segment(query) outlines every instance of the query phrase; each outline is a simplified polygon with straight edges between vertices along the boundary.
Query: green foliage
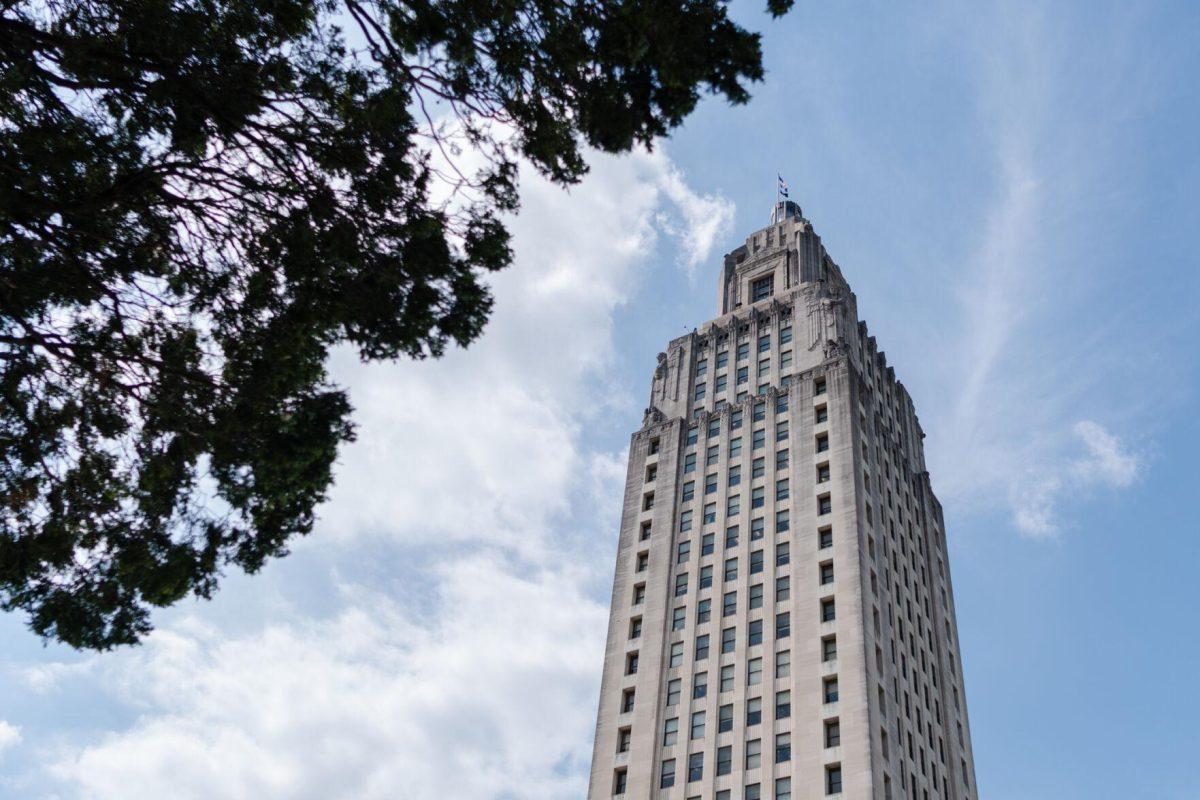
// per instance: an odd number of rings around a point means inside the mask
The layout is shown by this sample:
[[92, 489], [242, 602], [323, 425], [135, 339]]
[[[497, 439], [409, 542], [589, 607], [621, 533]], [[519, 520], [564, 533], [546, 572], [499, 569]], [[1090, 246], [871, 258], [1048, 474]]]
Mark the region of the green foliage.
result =
[[[366, 359], [431, 358], [479, 336], [493, 304], [484, 278], [512, 259], [502, 215], [517, 208], [516, 161], [522, 156], [558, 183], [576, 182], [585, 172], [584, 145], [615, 153], [650, 143], [682, 122], [706, 90], [740, 103], [762, 73], [759, 37], [732, 23], [718, 0], [551, 2], [547, 0], [118, 0], [114, 2], [5, 0], [0, 10], [0, 604], [27, 612], [33, 631], [76, 647], [104, 649], [137, 641], [151, 629], [149, 612], [192, 594], [208, 598], [228, 565], [253, 572], [313, 527], [315, 507], [325, 498], [339, 446], [354, 437], [350, 402], [324, 369], [330, 347], [346, 343]], [[769, 11], [783, 14], [791, 2], [770, 0]]]

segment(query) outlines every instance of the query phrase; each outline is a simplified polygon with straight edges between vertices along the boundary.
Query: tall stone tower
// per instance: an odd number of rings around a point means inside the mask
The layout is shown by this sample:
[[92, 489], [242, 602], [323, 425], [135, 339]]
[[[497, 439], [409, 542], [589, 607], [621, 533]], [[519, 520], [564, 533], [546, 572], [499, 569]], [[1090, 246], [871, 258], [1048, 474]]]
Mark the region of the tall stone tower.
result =
[[796, 203], [776, 204], [770, 223], [725, 257], [718, 283], [718, 316], [659, 354], [643, 426], [632, 436], [588, 799], [752, 800], [868, 799], [971, 800], [977, 797], [942, 513], [925, 468], [922, 432], [911, 400], [857, 314], [855, 296]]

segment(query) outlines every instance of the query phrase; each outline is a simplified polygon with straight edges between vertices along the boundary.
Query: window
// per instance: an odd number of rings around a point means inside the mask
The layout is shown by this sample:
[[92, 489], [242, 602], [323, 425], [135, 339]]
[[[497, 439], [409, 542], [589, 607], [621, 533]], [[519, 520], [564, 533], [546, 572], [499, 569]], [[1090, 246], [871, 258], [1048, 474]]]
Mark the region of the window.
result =
[[671, 645], [669, 660], [669, 667], [677, 667], [681, 665], [683, 660], [683, 642], [676, 642]]
[[775, 715], [776, 719], [785, 719], [790, 717], [791, 707], [789, 690], [784, 690], [776, 693]]
[[736, 591], [725, 593], [723, 599], [723, 616], [732, 616], [736, 614]]
[[638, 670], [638, 651], [633, 651], [635, 652], [628, 653], [626, 659], [626, 666], [625, 675], [631, 675], [636, 674]]
[[657, 465], [649, 465], [646, 470], [646, 475], [645, 482], [649, 483], [656, 480], [657, 470]]
[[733, 558], [726, 559], [724, 566], [724, 577], [725, 581], [731, 581], [737, 579], [738, 569], [738, 559], [735, 557]]
[[654, 492], [649, 492], [644, 495], [643, 504], [643, 510], [652, 510], [654, 505]]
[[842, 774], [840, 765], [831, 765], [826, 767], [826, 794], [831, 795], [840, 794], [842, 791]]
[[832, 598], [826, 598], [821, 601], [821, 622], [830, 622], [836, 620], [836, 611], [835, 600]]
[[763, 518], [752, 519], [751, 526], [751, 541], [762, 539], [764, 535], [764, 530], [765, 530]]
[[826, 405], [822, 404], [823, 405], [816, 406], [814, 410], [814, 424], [820, 424], [828, 421], [828, 411]]
[[686, 610], [684, 606], [674, 608], [672, 619], [672, 630], [675, 631], [681, 630], [685, 627], [686, 617], [685, 619]]
[[837, 659], [836, 636], [830, 636], [822, 639], [822, 662], [828, 662]]
[[[706, 450], [706, 465], [714, 465], [718, 462], [719, 456], [719, 445], [711, 445]], [[710, 476], [715, 481], [716, 475]], [[715, 482], [714, 487], [711, 491], [715, 491]], [[706, 483], [706, 492], [708, 491]]]
[[[717, 765], [716, 772], [717, 776], [730, 774], [731, 770], [732, 756], [732, 746], [723, 746], [718, 748], [717, 753]], [[727, 790], [725, 793], [727, 799], [729, 795]]]
[[[791, 800], [791, 777], [784, 777], [775, 779], [775, 800]], [[790, 753], [790, 744], [789, 751]]]
[[827, 585], [833, 583], [834, 579], [834, 570], [832, 561], [828, 561], [820, 564], [819, 568], [820, 584], [823, 585]]
[[822, 483], [830, 481], [830, 464], [827, 462], [817, 465], [817, 472], [816, 479], [817, 483]]
[[694, 782], [702, 779], [703, 775], [703, 752], [689, 754], [688, 765], [688, 782]]
[[681, 502], [686, 502], [694, 499], [695, 491], [695, 485], [694, 481], [688, 481], [683, 483], [681, 493]]
[[818, 497], [818, 515], [826, 515], [830, 514], [832, 510], [831, 497], [828, 493]]
[[746, 747], [745, 766], [746, 770], [759, 768], [761, 761], [761, 739], [747, 740]]
[[826, 380], [823, 378], [818, 378], [814, 380], [814, 395], [822, 395], [826, 393]]
[[788, 677], [790, 674], [790, 666], [791, 662], [789, 649], [775, 653], [775, 677], [778, 678]]
[[754, 783], [746, 786], [744, 796], [745, 800], [761, 800], [760, 788], [760, 784]]
[[626, 792], [627, 782], [627, 768], [622, 767], [615, 770], [614, 777], [614, 782], [613, 795], [621, 795]]
[[[776, 399], [776, 414], [782, 414], [788, 411], [788, 394], [779, 394]], [[789, 355], [788, 363], [783, 366], [790, 366], [790, 352]]]
[[677, 546], [677, 556], [676, 563], [681, 564], [686, 563], [689, 559], [691, 547], [691, 541], [682, 541]]
[[617, 753], [629, 752], [631, 739], [631, 727], [626, 727], [619, 729], [618, 734]]
[[701, 589], [710, 588], [712, 584], [712, 577], [713, 569], [711, 565], [706, 565], [700, 569], [699, 578], [699, 588]]
[[715, 534], [711, 533], [707, 533], [702, 536], [701, 543], [701, 556], [710, 555], [714, 552], [715, 544]]
[[721, 653], [727, 653], [732, 652], [735, 648], [735, 628], [731, 627], [722, 630], [722, 640]]
[[678, 718], [670, 718], [665, 720], [664, 724], [663, 733], [662, 746], [670, 746], [676, 743], [678, 735]]
[[727, 528], [725, 539], [725, 547], [728, 548], [736, 547], [739, 539], [739, 528], [736, 524]]
[[788, 326], [780, 329], [779, 341], [781, 345], [789, 343], [792, 341], [792, 328]]
[[676, 678], [669, 681], [667, 685], [666, 702], [667, 706], [678, 705], [681, 692], [681, 679]]
[[732, 411], [730, 418], [730, 423], [729, 427], [731, 431], [741, 428], [743, 423], [743, 414], [742, 410]]
[[825, 721], [824, 726], [824, 739], [826, 748], [836, 747], [840, 746], [840, 724], [837, 718]]
[[787, 441], [789, 430], [789, 425], [787, 420], [777, 422], [776, 427], [776, 441]]
[[784, 478], [777, 481], [776, 484], [776, 500], [778, 501], [787, 500], [790, 496], [790, 483], [788, 479]]
[[667, 788], [672, 787], [675, 783], [675, 759], [667, 759], [662, 762], [660, 784], [660, 788]]
[[741, 480], [740, 466], [733, 466], [729, 468], [728, 479], [728, 485], [732, 487], [740, 484]]
[[783, 510], [777, 511], [775, 517], [775, 529], [777, 533], [782, 533], [788, 531], [790, 528], [790, 511], [784, 508]]
[[[699, 601], [697, 607], [697, 616], [696, 621], [698, 625], [706, 623], [710, 620], [711, 612], [711, 600], [706, 598]], [[711, 586], [711, 567], [709, 567], [709, 583]], [[703, 589], [703, 578], [700, 585]]]
[[697, 711], [692, 714], [690, 730], [690, 739], [698, 739], [704, 737], [705, 721], [705, 711]]
[[769, 298], [773, 292], [773, 275], [768, 275], [752, 282], [751, 289], [752, 302], [757, 302]]
[[688, 587], [688, 575], [684, 573], [676, 576], [675, 585], [675, 596], [680, 597], [686, 595]]
[[728, 350], [721, 350], [717, 353], [716, 362], [716, 367], [721, 368], [727, 366], [728, 356]]
[[775, 738], [775, 763], [784, 763], [790, 760], [791, 756], [791, 745], [789, 733], [778, 733]]
[[652, 524], [650, 521], [646, 521], [641, 524], [640, 540], [643, 541], [647, 540], [651, 537], [652, 529]]
[[[698, 425], [692, 425], [688, 428], [684, 445], [694, 445], [697, 443], [698, 435]], [[694, 461], [694, 453], [693, 456]]]
[[699, 402], [703, 400], [706, 394], [706, 384], [703, 382], [699, 382], [694, 386], [693, 402]]
[[734, 686], [734, 674], [735, 666], [731, 664], [721, 666], [720, 675], [719, 691], [724, 692], [733, 690]]
[[729, 445], [729, 458], [734, 459], [740, 456], [742, 451], [742, 440], [740, 436], [731, 438]]
[[689, 453], [685, 455], [684, 464], [684, 473], [691, 473], [695, 471], [696, 463], [696, 453]]
[[649, 555], [648, 551], [643, 551], [637, 555], [636, 564], [636, 572], [643, 572], [647, 570], [648, 566], [648, 561]]
[[833, 541], [832, 528], [825, 528], [819, 529], [818, 534], [819, 548], [824, 549], [832, 547]]
[[838, 681], [837, 676], [832, 676], [824, 679], [823, 684], [823, 700], [826, 704], [838, 702]]
[[738, 362], [744, 360], [749, 356], [749, 342], [740, 342], [737, 346], [736, 354]]
[[760, 608], [763, 604], [763, 588], [762, 584], [755, 584], [750, 587], [749, 596], [749, 608], [752, 609]]
[[715, 522], [716, 516], [716, 506], [715, 501], [711, 503], [705, 503], [703, 510], [703, 520], [704, 524], [711, 524]]
[[716, 493], [718, 487], [716, 474], [711, 474], [705, 476], [705, 495]]
[[790, 596], [790, 576], [781, 576], [776, 579], [775, 600], [777, 602], [786, 601]]
[[746, 722], [747, 726], [758, 725], [761, 721], [761, 698], [752, 698], [747, 700], [747, 707]]
[[700, 672], [695, 675], [693, 679], [693, 699], [700, 699], [706, 697], [707, 693], [707, 672]]
[[631, 619], [629, 637], [631, 639], [635, 639], [640, 637], [642, 630], [642, 616], [636, 616]]
[[752, 462], [752, 479], [762, 478], [765, 474], [765, 462], [763, 457], [757, 457]]
[[751, 646], [762, 644], [762, 619], [750, 621], [748, 628], [748, 644]]
[[750, 574], [762, 573], [763, 569], [763, 550], [752, 551], [750, 555]]
[[781, 369], [785, 370], [791, 367], [793, 362], [792, 351], [788, 350], [781, 353], [780, 362]]
[[789, 464], [789, 451], [785, 449], [777, 451], [776, 456], [776, 470], [784, 470], [788, 468]]
[[[770, 362], [769, 358], [765, 358], [758, 361], [757, 375], [762, 376], [769, 372], [770, 368]], [[761, 389], [760, 393], [765, 392], [765, 389]]]
[[748, 660], [747, 685], [760, 685], [762, 681], [762, 658], [756, 658]]
[[714, 389], [715, 393], [720, 393], [725, 391], [727, 387], [727, 374], [718, 374], [715, 379], [715, 384]]
[[790, 634], [790, 612], [781, 612], [776, 615], [776, 639], [782, 639], [787, 638]]
[[707, 359], [699, 359], [696, 363], [696, 376], [699, 377], [705, 375], [707, 371], [708, 364]]
[[645, 595], [645, 584], [638, 584], [634, 586], [633, 605], [639, 605], [644, 601]]
[[632, 687], [623, 691], [622, 695], [621, 712], [625, 713], [633, 711], [635, 699], [635, 691]]
[[733, 726], [733, 704], [719, 706], [718, 732], [727, 732], [732, 730]]
[[781, 542], [776, 545], [776, 553], [775, 560], [776, 566], [784, 566], [788, 564], [790, 560], [790, 545], [786, 542]]
[[738, 386], [748, 383], [749, 375], [747, 366], [742, 366], [737, 369], [736, 378], [736, 382]]
[[829, 450], [829, 436], [825, 433], [816, 435], [816, 453], [825, 452]]
[[740, 512], [740, 495], [734, 495], [727, 497], [727, 510], [726, 515], [729, 517], [737, 516]]
[[768, 332], [768, 334], [759, 335], [757, 342], [757, 350], [759, 354], [769, 352], [770, 348], [770, 337]]
[[765, 429], [758, 429], [752, 432], [752, 446], [754, 450], [758, 450], [765, 446]]

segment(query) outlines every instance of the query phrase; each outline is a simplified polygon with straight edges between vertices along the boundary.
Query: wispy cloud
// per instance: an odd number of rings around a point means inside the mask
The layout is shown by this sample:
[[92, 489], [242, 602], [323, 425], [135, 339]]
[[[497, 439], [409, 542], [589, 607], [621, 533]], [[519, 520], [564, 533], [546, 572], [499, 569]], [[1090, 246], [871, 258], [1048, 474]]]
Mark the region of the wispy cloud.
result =
[[1078, 267], [1079, 233], [1062, 222], [1083, 214], [1093, 201], [1086, 188], [1092, 174], [1101, 171], [1102, 152], [1085, 153], [1085, 143], [1067, 139], [1059, 82], [1060, 57], [1042, 7], [1022, 4], [981, 8], [952, 30], [966, 40], [979, 68], [976, 79], [979, 128], [989, 136], [994, 190], [991, 204], [984, 213], [977, 248], [957, 281], [960, 315], [946, 372], [955, 398], [932, 423], [931, 464], [937, 485], [958, 510], [968, 513], [1006, 503], [1016, 529], [1025, 536], [1049, 537], [1064, 529], [1059, 507], [1067, 492], [1102, 486], [1117, 489], [1130, 485], [1144, 460], [1098, 422], [1080, 418], [1106, 413], [1109, 367], [1127, 347], [1094, 319], [1071, 316], [1073, 298], [1103, 277]]

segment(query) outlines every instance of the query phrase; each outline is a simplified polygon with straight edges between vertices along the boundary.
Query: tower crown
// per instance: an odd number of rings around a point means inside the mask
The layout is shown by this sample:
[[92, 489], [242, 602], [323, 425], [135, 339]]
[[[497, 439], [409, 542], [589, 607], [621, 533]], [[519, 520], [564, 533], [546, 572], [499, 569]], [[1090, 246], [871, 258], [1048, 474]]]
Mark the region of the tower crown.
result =
[[789, 200], [782, 200], [776, 202], [773, 207], [770, 217], [770, 224], [777, 224], [785, 220], [792, 219], [799, 220], [803, 219], [802, 211], [799, 205], [793, 201]]

